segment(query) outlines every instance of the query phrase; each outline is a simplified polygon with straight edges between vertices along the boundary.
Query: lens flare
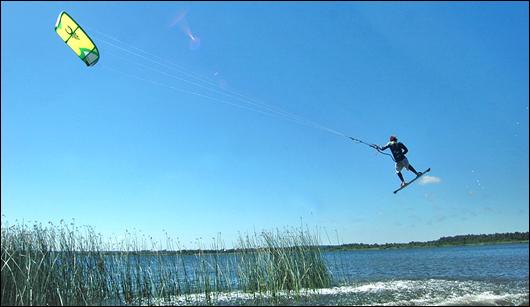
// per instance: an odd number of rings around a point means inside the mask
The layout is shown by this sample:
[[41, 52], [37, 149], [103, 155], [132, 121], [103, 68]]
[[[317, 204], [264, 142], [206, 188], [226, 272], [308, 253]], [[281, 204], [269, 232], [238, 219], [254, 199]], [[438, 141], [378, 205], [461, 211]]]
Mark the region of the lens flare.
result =
[[196, 50], [200, 48], [201, 42], [200, 38], [193, 34], [189, 25], [186, 17], [188, 12], [187, 10], [179, 10], [169, 24], [170, 28], [174, 27], [178, 25], [178, 26], [182, 33], [186, 35], [189, 40], [189, 50]]

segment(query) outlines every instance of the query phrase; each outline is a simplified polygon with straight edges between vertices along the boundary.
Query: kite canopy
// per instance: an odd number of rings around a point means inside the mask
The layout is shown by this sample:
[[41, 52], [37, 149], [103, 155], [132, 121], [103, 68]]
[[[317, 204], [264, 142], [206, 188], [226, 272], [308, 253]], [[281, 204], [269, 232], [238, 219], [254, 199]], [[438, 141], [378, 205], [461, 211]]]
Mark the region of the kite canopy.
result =
[[55, 31], [64, 42], [77, 54], [80, 59], [84, 61], [87, 66], [93, 66], [99, 61], [99, 51], [91, 39], [70, 15], [63, 11], [59, 15], [55, 27]]

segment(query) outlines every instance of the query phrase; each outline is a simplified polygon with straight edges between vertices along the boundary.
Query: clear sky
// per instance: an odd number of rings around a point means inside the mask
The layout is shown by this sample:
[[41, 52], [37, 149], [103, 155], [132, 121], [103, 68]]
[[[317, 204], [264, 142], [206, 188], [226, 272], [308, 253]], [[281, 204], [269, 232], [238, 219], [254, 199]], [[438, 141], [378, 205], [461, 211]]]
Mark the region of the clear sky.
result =
[[[528, 2], [495, 2], [419, 3], [289, 2], [1, 2], [1, 210], [3, 222], [75, 220], [76, 225], [90, 225], [106, 236], [120, 235], [127, 229], [159, 237], [164, 231], [179, 238], [184, 247], [193, 248], [197, 238], [207, 242], [219, 233], [229, 247], [240, 233], [304, 225], [344, 242], [372, 243], [426, 241], [449, 235], [528, 231], [529, 175], [529, 89]], [[394, 133], [409, 149], [408, 159], [417, 170], [433, 168], [429, 176], [395, 195], [391, 192], [400, 185], [391, 159], [368, 147], [351, 142], [340, 133], [383, 146]], [[100, 62], [89, 68], [62, 42], [54, 30], [56, 18], [64, 9], [89, 33], [101, 52]], [[308, 126], [256, 105], [257, 101], [317, 123], [322, 127]], [[414, 175], [404, 171], [407, 181]]]

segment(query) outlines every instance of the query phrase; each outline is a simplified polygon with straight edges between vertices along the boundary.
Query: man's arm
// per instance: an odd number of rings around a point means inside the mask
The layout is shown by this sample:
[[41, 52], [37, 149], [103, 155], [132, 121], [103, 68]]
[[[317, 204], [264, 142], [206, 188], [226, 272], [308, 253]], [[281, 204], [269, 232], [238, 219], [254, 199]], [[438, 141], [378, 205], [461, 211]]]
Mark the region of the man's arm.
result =
[[389, 144], [388, 143], [382, 147], [379, 147], [378, 145], [378, 149], [382, 151], [387, 150], [385, 149], [389, 148]]

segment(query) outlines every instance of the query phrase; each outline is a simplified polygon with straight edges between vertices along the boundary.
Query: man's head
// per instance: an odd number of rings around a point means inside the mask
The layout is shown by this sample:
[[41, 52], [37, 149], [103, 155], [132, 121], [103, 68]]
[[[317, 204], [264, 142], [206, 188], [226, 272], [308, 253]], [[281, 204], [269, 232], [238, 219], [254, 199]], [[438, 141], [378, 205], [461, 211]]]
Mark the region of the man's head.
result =
[[392, 142], [396, 142], [397, 141], [397, 137], [392, 135], [393, 136], [390, 136], [389, 140]]

